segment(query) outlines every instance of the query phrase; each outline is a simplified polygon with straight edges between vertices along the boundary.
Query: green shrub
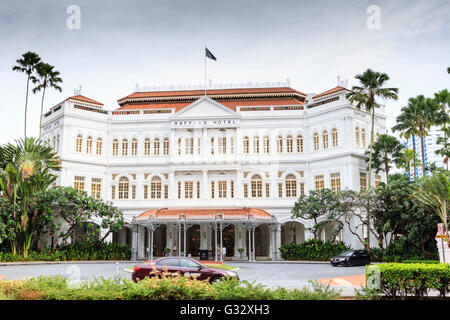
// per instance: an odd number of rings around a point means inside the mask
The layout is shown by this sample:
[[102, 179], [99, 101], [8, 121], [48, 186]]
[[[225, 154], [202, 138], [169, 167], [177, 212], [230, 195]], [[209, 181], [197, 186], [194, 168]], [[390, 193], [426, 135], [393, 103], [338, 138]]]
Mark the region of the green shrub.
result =
[[[410, 244], [404, 239], [396, 239], [386, 248], [383, 249], [379, 248], [371, 248], [371, 251], [369, 253], [372, 261], [379, 262], [401, 262], [405, 260], [421, 260], [430, 259], [430, 257], [426, 256], [423, 251], [419, 248]], [[437, 250], [433, 251], [434, 255], [435, 256], [431, 258], [438, 258]]]
[[381, 293], [390, 297], [397, 298], [404, 298], [408, 296], [415, 296], [421, 298], [429, 294], [431, 290], [437, 291], [441, 297], [445, 297], [450, 291], [450, 264], [434, 264], [412, 263], [405, 264], [399, 263], [387, 263], [385, 264], [374, 265], [366, 267], [366, 283], [373, 283], [373, 280], [379, 275], [379, 289]]
[[347, 250], [352, 249], [346, 245], [342, 242], [332, 243], [334, 242], [324, 242], [320, 240], [312, 239], [299, 244], [293, 243], [284, 245], [280, 247], [281, 257], [286, 260], [297, 260], [320, 261], [326, 261], [339, 254]]
[[8, 280], [0, 281], [0, 296], [6, 299], [49, 300], [313, 300], [334, 299], [340, 296], [340, 291], [317, 283], [311, 283], [311, 286], [306, 286], [301, 289], [289, 289], [281, 288], [271, 289], [261, 285], [229, 278], [213, 284], [206, 281], [201, 281], [182, 276], [177, 277], [147, 278], [136, 283], [128, 279], [117, 277], [109, 279], [100, 278], [93, 281], [84, 282], [77, 286], [71, 286], [68, 280], [61, 277], [41, 277], [32, 279], [12, 281]]
[[438, 260], [403, 260], [402, 263], [414, 263], [431, 264], [438, 264], [441, 262]]

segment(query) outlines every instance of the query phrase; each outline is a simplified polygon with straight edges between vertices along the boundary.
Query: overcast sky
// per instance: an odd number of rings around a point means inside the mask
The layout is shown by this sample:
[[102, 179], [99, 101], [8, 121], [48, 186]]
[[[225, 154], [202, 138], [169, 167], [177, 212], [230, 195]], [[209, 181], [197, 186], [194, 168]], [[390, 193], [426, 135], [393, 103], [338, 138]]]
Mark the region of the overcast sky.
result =
[[[421, 94], [431, 97], [435, 91], [450, 87], [450, 77], [445, 70], [450, 64], [450, 0], [410, 0], [369, 1], [355, 0], [314, 1], [212, 0], [107, 1], [57, 0], [27, 1], [21, 0], [0, 0], [0, 144], [23, 136], [23, 118], [26, 82], [26, 76], [12, 71], [15, 60], [28, 51], [34, 51], [59, 71], [63, 80], [63, 92], [49, 91], [46, 96], [45, 111], [74, 93], [74, 88], [82, 84], [82, 95], [103, 102], [108, 109], [118, 108], [117, 99], [133, 92], [136, 85], [202, 84], [204, 80], [204, 49], [205, 43], [218, 60], [208, 62], [208, 77], [215, 83], [258, 81], [283, 81], [289, 78], [293, 88], [306, 93], [319, 93], [337, 85], [337, 76], [349, 80], [349, 86], [356, 84], [354, 76], [368, 68], [387, 73], [391, 79], [387, 85], [399, 88], [399, 101], [387, 103], [388, 127], [392, 126], [398, 113], [409, 97]], [[28, 115], [28, 135], [38, 135], [40, 96], [31, 94]], [[66, 12], [69, 5], [77, 5], [81, 11], [81, 29], [68, 30], [66, 22], [71, 15]], [[367, 8], [373, 4], [380, 8], [380, 29], [369, 29]]]

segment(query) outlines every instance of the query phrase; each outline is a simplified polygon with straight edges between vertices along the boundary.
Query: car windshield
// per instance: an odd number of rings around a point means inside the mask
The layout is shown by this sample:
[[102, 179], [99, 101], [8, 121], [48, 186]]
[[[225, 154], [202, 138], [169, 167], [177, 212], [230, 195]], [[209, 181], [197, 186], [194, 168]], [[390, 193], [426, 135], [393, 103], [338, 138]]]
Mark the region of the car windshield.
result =
[[352, 255], [353, 253], [353, 251], [346, 251], [338, 255], [340, 256], [347, 257]]

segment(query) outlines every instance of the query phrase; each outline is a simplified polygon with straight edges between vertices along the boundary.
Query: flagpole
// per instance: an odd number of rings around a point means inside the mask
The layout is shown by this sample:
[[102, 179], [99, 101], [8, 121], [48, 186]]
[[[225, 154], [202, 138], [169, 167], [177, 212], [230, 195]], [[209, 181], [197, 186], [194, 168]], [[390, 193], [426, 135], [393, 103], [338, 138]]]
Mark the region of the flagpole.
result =
[[205, 58], [204, 56], [205, 64], [205, 69], [204, 67], [205, 71], [205, 96], [207, 95], [206, 92], [206, 88], [207, 82], [206, 78], [207, 80], [206, 73], [206, 44], [205, 46], [205, 52], [204, 54]]

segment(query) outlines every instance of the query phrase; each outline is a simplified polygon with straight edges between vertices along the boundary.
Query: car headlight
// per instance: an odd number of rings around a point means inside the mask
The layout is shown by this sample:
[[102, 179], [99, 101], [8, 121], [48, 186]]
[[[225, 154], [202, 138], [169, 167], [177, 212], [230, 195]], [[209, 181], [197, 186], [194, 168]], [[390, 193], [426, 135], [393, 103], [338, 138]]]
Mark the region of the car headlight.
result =
[[232, 271], [226, 271], [226, 274], [229, 276], [233, 277], [237, 275], [237, 273]]

